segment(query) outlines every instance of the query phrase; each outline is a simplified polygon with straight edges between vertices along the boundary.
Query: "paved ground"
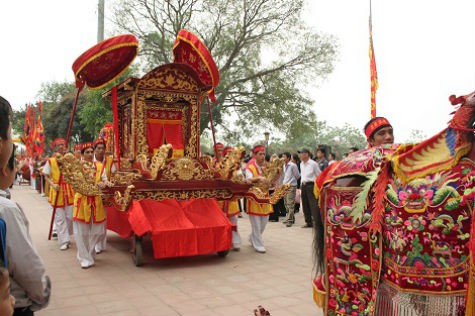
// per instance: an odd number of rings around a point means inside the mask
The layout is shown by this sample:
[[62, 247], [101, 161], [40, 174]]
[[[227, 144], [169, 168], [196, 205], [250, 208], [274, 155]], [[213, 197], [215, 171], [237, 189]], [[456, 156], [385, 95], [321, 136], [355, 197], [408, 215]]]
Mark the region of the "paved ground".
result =
[[[40, 316], [98, 315], [155, 316], [172, 316], [176, 315], [209, 316], [213, 315], [234, 316], [252, 315], [252, 311], [259, 303], [269, 309], [273, 316], [297, 315], [301, 316], [322, 315], [321, 311], [313, 304], [311, 289], [312, 267], [312, 230], [300, 228], [304, 218], [300, 211], [297, 215], [297, 224], [290, 228], [280, 223], [269, 223], [264, 234], [267, 251], [266, 255], [257, 253], [245, 242], [240, 252], [231, 252], [225, 259], [213, 254], [193, 257], [156, 260], [152, 257], [151, 244], [146, 241], [144, 247], [145, 266], [139, 268], [134, 266], [129, 251], [129, 242], [110, 231], [108, 237], [108, 250], [99, 255], [95, 267], [87, 270], [81, 269], [77, 260], [75, 245], [67, 251], [59, 251], [57, 241], [47, 241], [50, 216], [50, 210], [46, 199], [27, 186], [14, 186], [11, 197], [22, 205], [30, 221], [30, 231], [34, 242], [44, 260], [47, 271], [52, 280], [53, 294], [48, 308], [36, 314]], [[245, 217], [239, 219], [239, 229], [242, 239], [246, 241], [250, 230], [249, 220]]]

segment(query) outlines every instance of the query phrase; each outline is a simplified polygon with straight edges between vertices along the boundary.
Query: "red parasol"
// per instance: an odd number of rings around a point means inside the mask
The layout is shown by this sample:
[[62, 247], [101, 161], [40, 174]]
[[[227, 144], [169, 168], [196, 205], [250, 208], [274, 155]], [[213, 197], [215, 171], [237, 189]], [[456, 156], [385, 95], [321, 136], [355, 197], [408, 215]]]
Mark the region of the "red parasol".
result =
[[99, 89], [111, 82], [124, 72], [132, 62], [138, 53], [138, 41], [134, 35], [127, 34], [110, 38], [99, 43], [89, 49], [76, 59], [72, 67], [76, 80], [76, 87], [81, 90], [85, 84], [91, 89]]
[[220, 79], [219, 76], [219, 71], [208, 49], [200, 40], [200, 39], [190, 32], [185, 30], [180, 30], [173, 46], [174, 62], [188, 64], [198, 73], [199, 77], [204, 84], [212, 86], [211, 90], [208, 91], [209, 96], [212, 101], [215, 102], [214, 88], [218, 85]]

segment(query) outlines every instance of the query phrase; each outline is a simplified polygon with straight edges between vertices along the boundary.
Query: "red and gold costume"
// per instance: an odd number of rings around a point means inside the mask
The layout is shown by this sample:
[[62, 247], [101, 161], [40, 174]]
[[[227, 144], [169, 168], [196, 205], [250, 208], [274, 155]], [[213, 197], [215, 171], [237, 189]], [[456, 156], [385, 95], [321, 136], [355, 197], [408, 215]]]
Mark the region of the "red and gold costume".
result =
[[[266, 216], [274, 212], [271, 204], [263, 203], [258, 203], [250, 199], [247, 199], [247, 207], [246, 212], [253, 215], [260, 216]], [[255, 159], [251, 159], [246, 166], [246, 170], [248, 170], [252, 173], [253, 177], [261, 176], [262, 175], [262, 171], [257, 165]]]
[[[76, 221], [80, 221], [86, 223], [90, 223], [91, 221], [94, 223], [100, 223], [105, 221], [106, 217], [101, 196], [84, 196], [79, 193], [76, 193], [74, 199], [74, 206], [73, 219]], [[92, 164], [84, 163], [88, 166], [85, 166], [86, 170], [95, 178], [95, 182], [97, 183], [101, 181], [101, 176], [103, 168], [102, 164], [98, 162], [93, 162]]]
[[[95, 265], [96, 246], [105, 232], [106, 221], [106, 215], [101, 196], [87, 196], [76, 192], [75, 196], [73, 216], [74, 233], [77, 249], [77, 257], [82, 268], [88, 268]], [[86, 177], [91, 177], [96, 184], [106, 179], [103, 170], [103, 165], [99, 162], [93, 161], [94, 151], [92, 143], [87, 143], [82, 146], [81, 153], [83, 156], [83, 172]]]
[[[72, 187], [65, 181], [59, 168], [57, 158], [54, 156], [48, 159], [43, 169], [43, 173], [45, 176], [49, 185], [48, 200], [53, 209], [54, 221], [54, 226], [58, 237], [58, 241], [60, 245], [60, 250], [66, 250], [69, 248], [70, 240], [70, 236], [73, 232], [72, 225], [72, 211], [74, 200], [74, 193]], [[57, 138], [52, 142], [51, 147], [59, 152], [54, 155], [60, 155], [62, 154], [66, 144], [65, 140], [61, 138]], [[57, 192], [54, 187], [54, 186], [58, 187]]]
[[226, 214], [229, 217], [237, 215], [240, 213], [239, 204], [240, 203], [236, 200], [234, 201], [218, 201], [218, 204], [220, 207]]
[[[56, 158], [53, 157], [48, 160], [50, 166], [51, 172], [50, 176], [53, 183], [60, 186], [59, 192], [51, 188], [50, 187], [48, 201], [53, 207], [56, 200], [56, 206], [59, 207], [73, 205], [74, 201], [74, 194], [73, 190], [69, 184], [64, 181], [63, 177], [59, 168], [58, 163]], [[59, 196], [56, 198], [57, 194]]]

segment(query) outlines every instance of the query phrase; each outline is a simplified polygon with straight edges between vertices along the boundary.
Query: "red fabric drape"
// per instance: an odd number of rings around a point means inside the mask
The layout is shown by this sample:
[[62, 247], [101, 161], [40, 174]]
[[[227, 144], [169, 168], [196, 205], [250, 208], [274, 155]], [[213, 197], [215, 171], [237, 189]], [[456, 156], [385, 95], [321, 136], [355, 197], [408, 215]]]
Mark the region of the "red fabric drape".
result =
[[166, 142], [171, 144], [174, 150], [180, 149], [183, 150], [184, 148], [183, 135], [182, 130], [182, 126], [180, 125], [172, 125], [168, 124], [164, 126]]
[[164, 144], [164, 131], [163, 124], [152, 124], [148, 123], [147, 126], [147, 141], [149, 148], [149, 153], [153, 153], [153, 150], [160, 147], [160, 146]]
[[183, 155], [184, 143], [182, 128], [182, 113], [177, 111], [155, 110], [147, 110], [147, 140], [149, 147], [149, 152], [153, 153], [154, 149], [157, 149], [166, 142], [172, 145], [174, 152], [174, 157]]
[[227, 218], [214, 199], [193, 199], [184, 201], [170, 200], [157, 201], [149, 200], [134, 201], [127, 212], [121, 212], [115, 209], [108, 209], [108, 229], [115, 231], [125, 238], [134, 233], [139, 236], [149, 233], [152, 240], [155, 258], [189, 256], [223, 251], [231, 248], [232, 238], [232, 230], [236, 228]]

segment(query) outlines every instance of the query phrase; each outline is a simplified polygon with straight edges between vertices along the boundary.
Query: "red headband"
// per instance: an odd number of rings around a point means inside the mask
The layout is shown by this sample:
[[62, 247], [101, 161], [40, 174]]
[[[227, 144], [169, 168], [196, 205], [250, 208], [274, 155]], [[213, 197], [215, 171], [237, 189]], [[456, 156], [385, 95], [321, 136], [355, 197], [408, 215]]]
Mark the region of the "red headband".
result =
[[54, 149], [55, 146], [62, 143], [63, 144], [65, 145], [66, 143], [65, 139], [61, 138], [57, 138], [51, 143], [51, 147]]
[[375, 131], [382, 127], [387, 126], [391, 126], [391, 125], [387, 119], [383, 117], [378, 117], [366, 127], [365, 132], [367, 139], [369, 139]]
[[84, 152], [86, 148], [93, 148], [93, 144], [90, 142], [88, 142], [81, 145], [81, 153], [83, 153]]
[[97, 138], [99, 139], [94, 140], [93, 144], [94, 148], [99, 144], [103, 144], [105, 147], [106, 143], [105, 145], [105, 140], [101, 138]]
[[232, 151], [233, 149], [233, 147], [225, 147], [223, 150], [223, 156], [226, 156], [227, 153]]
[[216, 143], [214, 147], [217, 149], [223, 149], [224, 147], [225, 146], [221, 143]]
[[261, 145], [257, 145], [259, 146], [255, 146], [253, 149], [253, 153], [256, 154], [261, 151], [265, 151], [265, 146]]

